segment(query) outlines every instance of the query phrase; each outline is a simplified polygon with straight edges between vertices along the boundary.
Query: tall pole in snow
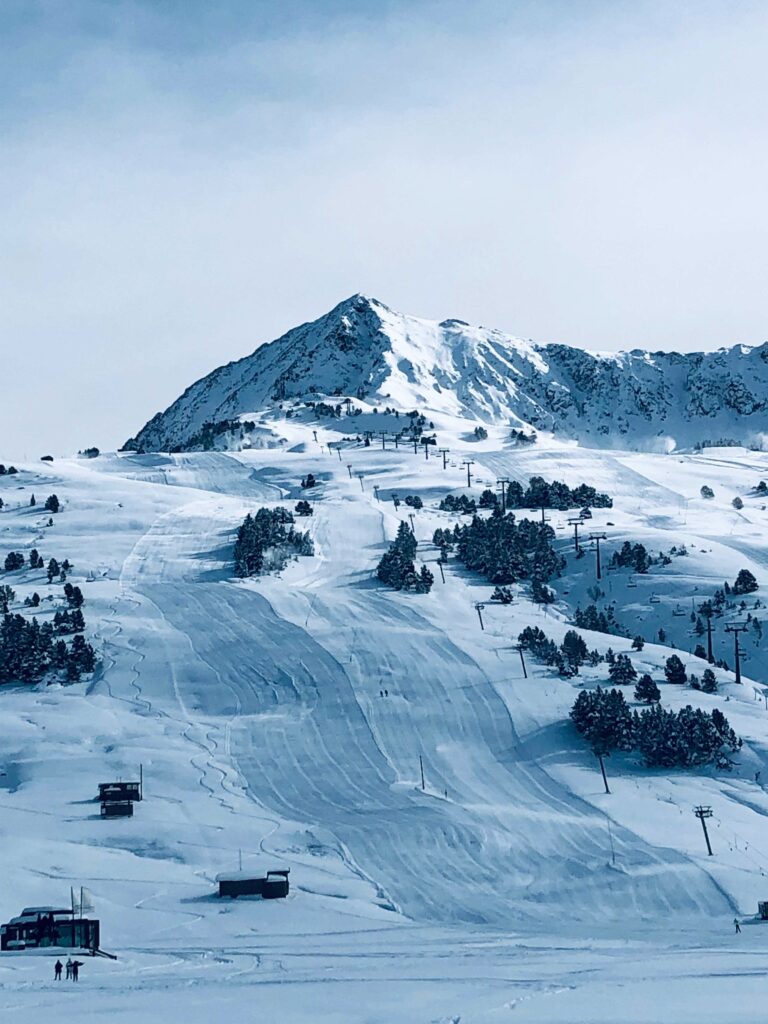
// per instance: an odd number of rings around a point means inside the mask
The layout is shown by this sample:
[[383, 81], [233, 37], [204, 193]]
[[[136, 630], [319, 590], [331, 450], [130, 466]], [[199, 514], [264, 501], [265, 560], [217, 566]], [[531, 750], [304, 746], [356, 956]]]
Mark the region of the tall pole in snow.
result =
[[496, 482], [498, 487], [501, 489], [501, 494], [502, 514], [506, 515], [506, 500], [507, 486], [509, 483], [509, 478], [499, 478]]
[[519, 653], [524, 676], [525, 679], [528, 679], [526, 666], [524, 656], [524, 649], [522, 644], [517, 644], [516, 648]]
[[475, 602], [475, 607], [477, 611], [480, 623], [481, 628], [484, 632], [484, 625], [482, 615], [482, 611], [485, 607], [484, 603], [479, 602]]
[[421, 776], [421, 787], [422, 791], [425, 791], [425, 780], [424, 773], [423, 760], [421, 755], [419, 755], [420, 770]]
[[580, 550], [578, 534], [578, 530], [583, 524], [583, 520], [580, 518], [569, 518], [568, 523], [574, 527], [574, 541], [576, 554], [578, 554]]
[[474, 460], [467, 460], [462, 462], [462, 466], [466, 466], [467, 470], [467, 487], [470, 488], [471, 486], [471, 472], [470, 467], [474, 464]]
[[606, 533], [590, 533], [590, 538], [596, 542], [596, 576], [597, 580], [601, 580], [602, 576], [601, 572], [600, 541], [608, 539]]
[[746, 631], [748, 627], [746, 622], [728, 623], [725, 627], [726, 632], [733, 633], [734, 637], [735, 671], [735, 681], [738, 685], [742, 683], [741, 672], [741, 652], [739, 642], [739, 634]]
[[705, 819], [712, 817], [713, 813], [711, 807], [707, 806], [697, 806], [694, 810], [695, 816], [700, 820], [703, 830], [709, 856], [713, 856], [713, 852], [711, 846]]
[[601, 751], [595, 750], [594, 752], [599, 761], [601, 772], [606, 794], [610, 795], [610, 791], [604, 765], [604, 757], [609, 755]]
[[437, 450], [442, 455], [443, 469], [447, 468], [446, 467], [446, 457], [450, 450], [446, 448], [441, 448]]
[[706, 616], [707, 622], [707, 660], [709, 664], [714, 664], [714, 660], [712, 638], [712, 626], [711, 615]]

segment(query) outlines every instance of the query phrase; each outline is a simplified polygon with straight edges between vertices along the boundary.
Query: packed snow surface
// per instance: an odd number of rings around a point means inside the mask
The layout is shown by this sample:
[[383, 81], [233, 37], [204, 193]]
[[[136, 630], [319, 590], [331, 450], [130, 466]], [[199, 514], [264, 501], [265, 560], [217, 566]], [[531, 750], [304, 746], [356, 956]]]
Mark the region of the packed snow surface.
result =
[[[649, 640], [633, 663], [660, 679], [673, 642], [689, 668], [700, 673], [688, 612], [743, 567], [752, 569], [768, 599], [768, 514], [753, 489], [768, 473], [768, 456], [731, 447], [688, 456], [595, 450], [550, 440], [522, 450], [509, 444], [507, 428], [490, 426], [487, 440], [468, 440], [472, 426], [448, 409], [434, 425], [448, 460], [354, 441], [339, 422], [264, 416], [264, 428], [284, 443], [237, 453], [125, 454], [30, 465], [0, 479], [0, 552], [32, 549], [74, 563], [71, 581], [83, 587], [88, 634], [102, 661], [93, 679], [78, 685], [6, 688], [0, 695], [1, 915], [6, 922], [25, 906], [67, 904], [70, 887], [87, 886], [94, 894], [104, 945], [118, 960], [86, 959], [78, 984], [53, 982], [53, 957], [31, 954], [0, 955], [0, 1017], [46, 1018], [64, 1007], [80, 1020], [209, 1022], [217, 1019], [310, 1022], [666, 1022], [762, 1021], [768, 926], [754, 920], [758, 900], [768, 899], [768, 800], [759, 771], [768, 779], [768, 670], [760, 641], [747, 637], [744, 685], [720, 669], [717, 695], [662, 684], [664, 706], [721, 707], [745, 743], [734, 772], [649, 772], [630, 756], [608, 760], [611, 794], [606, 796], [594, 761], [566, 719], [580, 686], [598, 679], [603, 666], [566, 682], [529, 657], [525, 679], [514, 640], [531, 623], [560, 640], [594, 576], [594, 553], [575, 559], [567, 512], [549, 514], [567, 564], [553, 608], [535, 606], [521, 585], [511, 606], [489, 603], [492, 586], [451, 559], [441, 582], [431, 533], [459, 517], [437, 510], [438, 498], [467, 490], [464, 459], [473, 459], [472, 495], [504, 476], [525, 481], [535, 473], [574, 485], [585, 481], [614, 496], [614, 508], [595, 510], [589, 529], [606, 532], [605, 558], [627, 538], [656, 552], [684, 545], [688, 553], [634, 581], [626, 571], [605, 575], [617, 617]], [[315, 556], [299, 558], [277, 575], [238, 582], [232, 575], [233, 534], [247, 511], [310, 499]], [[374, 581], [374, 566], [411, 508], [391, 502], [392, 493], [421, 495], [425, 507], [413, 514], [419, 562], [431, 563], [437, 582], [428, 596], [390, 592]], [[218, 899], [215, 877], [240, 869], [291, 868], [288, 900]], [[146, 793], [131, 819], [102, 821], [95, 797], [99, 782], [134, 778], [142, 764]], [[3, 575], [22, 598], [39, 591], [41, 620], [52, 613], [43, 571]], [[708, 857], [693, 806], [711, 804], [714, 857]], [[52, 520], [28, 499], [54, 492], [64, 508]], [[589, 646], [629, 652], [630, 640], [588, 633]], [[719, 632], [716, 653], [731, 660], [732, 639]], [[652, 642], [662, 622], [670, 628], [667, 646]], [[307, 493], [298, 482], [311, 471], [319, 484]], [[704, 482], [716, 491], [711, 501], [700, 498]], [[474, 603], [484, 602], [481, 631]]]

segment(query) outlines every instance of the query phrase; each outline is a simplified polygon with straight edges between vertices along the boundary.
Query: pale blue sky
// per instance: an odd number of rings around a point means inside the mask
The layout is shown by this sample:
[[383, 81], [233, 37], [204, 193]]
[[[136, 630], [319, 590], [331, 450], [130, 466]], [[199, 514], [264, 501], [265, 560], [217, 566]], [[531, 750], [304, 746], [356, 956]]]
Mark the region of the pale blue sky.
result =
[[597, 348], [698, 348], [765, 340], [766, 158], [768, 4], [744, 2], [394, 2], [303, 2], [4, 0], [0, 4], [0, 369], [0, 457], [118, 444], [205, 372], [362, 290], [403, 311], [438, 318], [456, 316], [534, 338]]

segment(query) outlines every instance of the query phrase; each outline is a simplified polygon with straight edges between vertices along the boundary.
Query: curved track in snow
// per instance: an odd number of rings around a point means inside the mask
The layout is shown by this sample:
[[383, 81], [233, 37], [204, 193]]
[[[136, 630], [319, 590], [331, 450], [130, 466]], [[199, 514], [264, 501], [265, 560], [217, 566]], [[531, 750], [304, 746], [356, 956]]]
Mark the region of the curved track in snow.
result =
[[[226, 564], [233, 531], [247, 508], [276, 496], [233, 458], [199, 455], [179, 457], [186, 487], [200, 487], [188, 505], [163, 515], [137, 545], [123, 567], [122, 585], [156, 607], [141, 666], [143, 699], [176, 702], [194, 729], [204, 722], [217, 724], [253, 798], [272, 813], [331, 833], [362, 875], [375, 881], [384, 902], [421, 921], [494, 923], [557, 922], [566, 903], [570, 918], [586, 920], [696, 913], [703, 907], [728, 912], [729, 904], [709, 875], [676, 851], [653, 847], [617, 826], [614, 836], [622, 871], [611, 870], [605, 817], [554, 781], [521, 741], [498, 689], [502, 669], [494, 676], [450, 636], [434, 613], [437, 591], [427, 616], [419, 599], [386, 593], [370, 585], [370, 572], [386, 536], [381, 510], [341, 475], [327, 483], [324, 500], [317, 503], [314, 528], [320, 556], [300, 584], [269, 580], [263, 587], [231, 583]], [[423, 757], [428, 787], [420, 790], [419, 755]]]

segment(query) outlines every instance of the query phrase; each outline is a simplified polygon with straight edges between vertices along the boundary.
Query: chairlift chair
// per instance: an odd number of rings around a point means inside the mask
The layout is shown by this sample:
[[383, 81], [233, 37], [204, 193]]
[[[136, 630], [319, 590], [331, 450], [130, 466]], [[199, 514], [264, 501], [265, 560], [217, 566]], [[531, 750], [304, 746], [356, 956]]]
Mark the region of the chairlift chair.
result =
[[649, 603], [653, 604], [657, 604], [661, 603], [660, 597], [653, 592], [649, 598]]

